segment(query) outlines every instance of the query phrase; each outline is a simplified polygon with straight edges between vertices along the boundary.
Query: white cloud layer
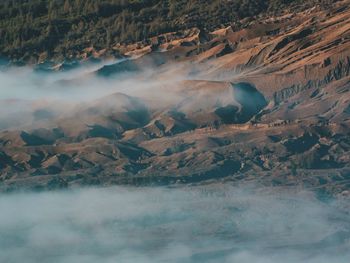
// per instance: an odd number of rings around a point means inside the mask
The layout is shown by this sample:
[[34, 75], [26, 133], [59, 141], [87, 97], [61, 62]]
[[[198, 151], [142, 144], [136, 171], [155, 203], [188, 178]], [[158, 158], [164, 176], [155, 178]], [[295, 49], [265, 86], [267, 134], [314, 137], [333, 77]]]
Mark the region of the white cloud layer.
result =
[[14, 263], [55, 262], [65, 263], [86, 262], [119, 262], [123, 263], [152, 262], [233, 262], [246, 263], [309, 262], [314, 263], [347, 262], [350, 257], [350, 215], [342, 209], [339, 202], [320, 202], [307, 193], [289, 194], [285, 193], [261, 194], [228, 186], [222, 187], [201, 187], [181, 189], [141, 188], [125, 188], [119, 187], [95, 189], [85, 189], [57, 192], [4, 194], [0, 196], [0, 262]]

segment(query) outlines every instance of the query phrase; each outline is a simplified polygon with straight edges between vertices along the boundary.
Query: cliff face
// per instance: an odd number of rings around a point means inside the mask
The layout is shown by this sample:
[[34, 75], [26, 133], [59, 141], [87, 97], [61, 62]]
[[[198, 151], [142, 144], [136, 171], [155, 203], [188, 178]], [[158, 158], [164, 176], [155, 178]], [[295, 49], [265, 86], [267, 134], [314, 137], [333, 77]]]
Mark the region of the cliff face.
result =
[[[190, 30], [180, 36], [173, 33], [162, 35], [151, 40], [149, 45], [141, 43], [124, 47], [123, 52], [132, 59], [101, 67], [97, 70], [83, 76], [61, 80], [56, 85], [79, 88], [96, 83], [110, 83], [127, 86], [124, 90], [73, 107], [63, 114], [56, 114], [53, 104], [5, 101], [14, 107], [26, 105], [26, 121], [17, 122], [3, 115], [0, 136], [0, 177], [2, 190], [21, 188], [46, 188], [69, 187], [74, 185], [145, 184], [194, 183], [213, 180], [252, 181], [266, 185], [300, 185], [336, 193], [347, 190], [350, 171], [350, 16], [349, 0], [334, 3], [330, 9], [313, 8], [297, 13], [286, 13], [282, 16], [258, 19], [239, 31], [229, 27], [206, 34], [197, 29]], [[147, 83], [147, 89], [138, 89]]]

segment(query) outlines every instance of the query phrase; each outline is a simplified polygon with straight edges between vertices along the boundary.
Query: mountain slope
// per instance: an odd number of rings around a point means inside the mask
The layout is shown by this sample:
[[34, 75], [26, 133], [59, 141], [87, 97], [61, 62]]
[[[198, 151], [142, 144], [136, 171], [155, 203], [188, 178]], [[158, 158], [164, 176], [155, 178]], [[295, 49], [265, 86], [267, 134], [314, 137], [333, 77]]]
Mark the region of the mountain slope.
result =
[[349, 188], [350, 170], [350, 16], [349, 1], [340, 1], [328, 9], [316, 8], [269, 18], [263, 17], [240, 30], [228, 27], [208, 33], [196, 29], [190, 30], [185, 37], [171, 38], [172, 34], [160, 35], [153, 39], [157, 44], [129, 45], [127, 49], [130, 54], [138, 54], [126, 62], [132, 68], [137, 67], [137, 71], [121, 72], [120, 62], [65, 81], [65, 86], [73, 88], [79, 79], [83, 79], [82, 88], [89, 83], [109, 83], [126, 88], [122, 92], [113, 93], [77, 106], [64, 114], [53, 115], [50, 121], [34, 123], [20, 128], [11, 123], [0, 132], [1, 180], [1, 189], [34, 188], [38, 189], [90, 185], [131, 184], [135, 185], [181, 183], [189, 184], [207, 182], [213, 180], [231, 180], [237, 182], [252, 182], [269, 186], [280, 185], [294, 185], [334, 193], [344, 192]]
[[[0, 2], [0, 55], [9, 58], [16, 63], [32, 63], [41, 62], [53, 59], [57, 62], [66, 59], [72, 59], [81, 58], [82, 53], [88, 56], [96, 55], [119, 56], [120, 48], [116, 43], [129, 43], [143, 40], [147, 43], [149, 38], [164, 33], [188, 29], [196, 27], [210, 31], [234, 23], [237, 28], [245, 26], [252, 16], [263, 14], [277, 12], [284, 7], [291, 6], [292, 10], [302, 9], [320, 2], [324, 4], [332, 1], [324, 0], [320, 1], [310, 0], [306, 1], [262, 0], [206, 1], [192, 0], [188, 1], [180, 0], [175, 1], [171, 0], [164, 1], [154, 0], [149, 1], [97, 0], [82, 1], [78, 0], [5, 0]], [[248, 18], [248, 21], [239, 21], [244, 18]]]

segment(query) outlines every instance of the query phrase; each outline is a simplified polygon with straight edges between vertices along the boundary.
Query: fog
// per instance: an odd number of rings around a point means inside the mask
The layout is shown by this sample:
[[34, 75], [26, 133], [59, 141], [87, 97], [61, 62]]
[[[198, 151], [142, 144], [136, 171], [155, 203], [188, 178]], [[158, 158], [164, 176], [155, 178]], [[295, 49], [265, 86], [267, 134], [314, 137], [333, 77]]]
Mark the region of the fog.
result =
[[[221, 83], [213, 95], [214, 89], [208, 89], [209, 84], [200, 92], [198, 86], [202, 81], [192, 82], [188, 80], [196, 80], [197, 75], [191, 72], [192, 65], [188, 63], [167, 63], [160, 65], [154, 65], [150, 62], [139, 65], [131, 59], [128, 60], [114, 60], [95, 63], [82, 62], [73, 69], [65, 70], [52, 69], [44, 70], [28, 67], [6, 67], [0, 71], [0, 130], [32, 130], [38, 128], [51, 128], [57, 126], [59, 121], [73, 117], [83, 119], [82, 113], [89, 113], [89, 109], [93, 108], [106, 113], [106, 115], [116, 112], [125, 112], [129, 114], [133, 107], [144, 106], [150, 113], [158, 114], [174, 109], [180, 112], [191, 115], [202, 114], [203, 110], [209, 114], [219, 107], [224, 107], [232, 104], [241, 109], [241, 104], [233, 99], [234, 95], [230, 91], [230, 84], [227, 84], [227, 89], [223, 88], [226, 83]], [[135, 64], [136, 70], [131, 65]]]
[[100, 97], [113, 92], [120, 92], [126, 84], [118, 82], [114, 79], [110, 81], [105, 78], [99, 78], [94, 75], [96, 71], [107, 65], [119, 63], [123, 61], [109, 61], [93, 64], [84, 64], [74, 69], [66, 71], [37, 71], [33, 68], [29, 67], [9, 67], [0, 72], [0, 99], [36, 100], [52, 100], [59, 101], [82, 102]]
[[[148, 105], [157, 107], [161, 104], [166, 104], [171, 103], [175, 100], [177, 95], [171, 91], [171, 86], [182, 80], [186, 79], [186, 76], [174, 73], [178, 67], [173, 65], [166, 66], [161, 69], [157, 69], [151, 65], [137, 72], [118, 72], [109, 76], [99, 76], [97, 72], [111, 65], [116, 65], [127, 60], [111, 60], [97, 63], [82, 63], [75, 68], [67, 70], [40, 70], [30, 67], [5, 67], [0, 70], [0, 129], [5, 129], [24, 128], [37, 125], [35, 116], [37, 112], [45, 112], [52, 119], [56, 117], [69, 116], [79, 108], [110, 95], [119, 93], [147, 100]], [[161, 72], [167, 72], [167, 77], [162, 77]], [[40, 117], [40, 125], [43, 126], [43, 121]]]
[[347, 208], [339, 201], [320, 201], [311, 193], [278, 191], [258, 191], [229, 186], [216, 186], [178, 188], [131, 188], [121, 187], [85, 189], [56, 192], [1, 194], [0, 199], [0, 262], [62, 262], [66, 263], [81, 262], [234, 262], [246, 263], [257, 262], [262, 263], [287, 262], [348, 262], [350, 255], [350, 219]]
[[[112, 93], [121, 92], [133, 96], [143, 96], [147, 94], [149, 88], [160, 90], [160, 86], [168, 86], [175, 82], [189, 78], [190, 75], [176, 72], [181, 67], [177, 64], [170, 64], [162, 67], [161, 69], [151, 64], [142, 67], [139, 71], [129, 72], [121, 67], [117, 69], [109, 75], [103, 76], [98, 74], [99, 70], [105, 70], [106, 66], [116, 65], [126, 61], [126, 59], [108, 60], [96, 63], [91, 63], [87, 62], [79, 64], [75, 68], [67, 70], [55, 70], [51, 68], [48, 70], [38, 70], [32, 67], [6, 67], [0, 70], [0, 100], [14, 99], [25, 100], [54, 100], [59, 101], [82, 102], [96, 99]], [[157, 77], [166, 72], [166, 77], [162, 79]], [[130, 63], [133, 64], [133, 59], [129, 59]]]

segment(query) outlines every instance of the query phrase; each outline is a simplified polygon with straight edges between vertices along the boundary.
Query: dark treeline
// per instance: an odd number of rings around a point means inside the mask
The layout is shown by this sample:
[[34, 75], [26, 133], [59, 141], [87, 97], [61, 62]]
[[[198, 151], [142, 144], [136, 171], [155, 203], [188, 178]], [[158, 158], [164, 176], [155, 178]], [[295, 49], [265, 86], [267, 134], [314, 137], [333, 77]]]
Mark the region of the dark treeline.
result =
[[257, 15], [267, 11], [281, 10], [286, 5], [297, 2], [306, 2], [299, 0], [162, 0], [45, 0], [1, 0], [0, 5], [0, 55], [14, 59], [21, 59], [26, 60], [44, 52], [49, 57], [60, 55], [64, 57], [91, 46], [100, 49], [119, 42], [128, 43], [145, 39], [162, 33], [196, 27], [212, 30], [243, 18]]

